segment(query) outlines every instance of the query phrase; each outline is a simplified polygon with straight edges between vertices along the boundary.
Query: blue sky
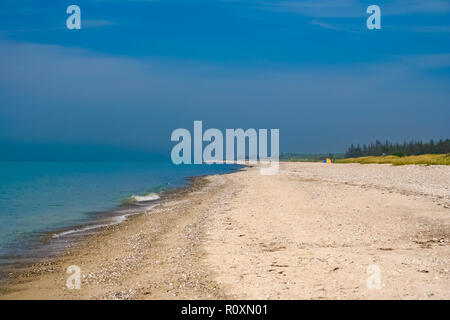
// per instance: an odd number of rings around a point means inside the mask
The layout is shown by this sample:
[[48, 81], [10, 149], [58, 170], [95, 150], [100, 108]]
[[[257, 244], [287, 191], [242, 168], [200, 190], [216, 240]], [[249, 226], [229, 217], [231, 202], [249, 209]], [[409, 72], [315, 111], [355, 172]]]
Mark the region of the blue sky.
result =
[[[378, 139], [398, 140], [450, 138], [450, 1], [439, 0], [417, 1], [381, 1], [333, 0], [315, 1], [205, 0], [180, 1], [58, 0], [54, 1], [2, 0], [0, 4], [0, 147], [13, 153], [32, 144], [45, 144], [49, 157], [63, 146], [77, 145], [104, 148], [124, 148], [167, 155], [171, 148], [170, 133], [178, 127], [191, 128], [194, 120], [203, 120], [204, 128], [280, 128], [281, 152], [343, 152], [350, 143], [366, 143]], [[366, 7], [371, 4], [380, 5], [382, 16], [382, 30], [366, 30]], [[66, 7], [71, 4], [80, 5], [82, 17], [82, 30], [66, 30]]]

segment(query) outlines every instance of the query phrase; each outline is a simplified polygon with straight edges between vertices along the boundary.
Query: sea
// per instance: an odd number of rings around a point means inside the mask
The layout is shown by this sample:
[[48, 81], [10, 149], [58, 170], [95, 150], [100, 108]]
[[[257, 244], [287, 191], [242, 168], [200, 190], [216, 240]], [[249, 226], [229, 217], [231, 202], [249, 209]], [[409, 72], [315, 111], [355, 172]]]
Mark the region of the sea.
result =
[[103, 162], [99, 161], [87, 162], [47, 162], [43, 161], [31, 162], [0, 162], [0, 266], [5, 270], [19, 264], [26, 264], [36, 260], [58, 254], [82, 236], [101, 230], [102, 227], [121, 222], [131, 215], [150, 211], [160, 200], [161, 194], [177, 188], [185, 187], [189, 182], [189, 178], [197, 176], [228, 173], [241, 169], [240, 165], [175, 165], [170, 162]]

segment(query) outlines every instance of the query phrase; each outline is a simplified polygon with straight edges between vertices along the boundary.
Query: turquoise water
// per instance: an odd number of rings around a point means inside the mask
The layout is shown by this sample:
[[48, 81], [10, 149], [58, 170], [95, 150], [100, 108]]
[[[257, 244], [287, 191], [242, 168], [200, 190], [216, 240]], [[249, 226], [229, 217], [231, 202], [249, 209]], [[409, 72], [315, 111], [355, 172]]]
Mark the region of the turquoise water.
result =
[[[104, 219], [109, 211], [116, 210], [124, 201], [134, 195], [139, 196], [148, 196], [143, 198], [135, 197], [140, 200], [152, 200], [156, 198], [153, 193], [148, 197], [149, 193], [185, 185], [186, 178], [199, 175], [223, 173], [236, 170], [238, 166], [223, 165], [177, 166], [170, 163], [153, 162], [0, 162], [0, 263], [8, 261], [7, 257], [18, 256], [27, 248], [31, 247], [45, 235], [54, 231], [68, 229], [72, 226], [86, 225], [100, 217]], [[144, 201], [148, 204], [152, 201]]]

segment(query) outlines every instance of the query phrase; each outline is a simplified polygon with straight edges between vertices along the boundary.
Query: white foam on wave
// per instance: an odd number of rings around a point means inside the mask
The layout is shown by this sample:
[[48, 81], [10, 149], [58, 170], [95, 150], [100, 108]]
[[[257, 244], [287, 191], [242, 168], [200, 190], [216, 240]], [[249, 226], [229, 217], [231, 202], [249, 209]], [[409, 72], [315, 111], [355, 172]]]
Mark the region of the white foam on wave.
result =
[[[53, 235], [52, 238], [57, 238], [73, 234], [80, 233], [105, 227], [106, 227], [118, 224], [124, 221], [130, 216], [137, 214], [143, 213], [141, 209], [140, 211], [133, 211], [133, 213], [129, 213], [113, 217], [112, 218], [111, 222], [107, 223], [91, 225], [83, 227], [73, 229], [61, 232]], [[146, 213], [156, 205], [154, 205], [146, 208], [145, 213]], [[149, 200], [144, 200], [147, 201]]]
[[123, 215], [125, 216], [119, 216], [114, 218], [114, 220], [110, 223], [93, 225], [75, 229], [73, 229], [56, 234], [55, 234], [51, 237], [56, 238], [76, 233], [86, 232], [87, 231], [96, 229], [113, 225], [117, 224], [124, 221], [128, 215]]
[[149, 194], [141, 196], [135, 195], [133, 195], [132, 194], [131, 199], [137, 202], [153, 201], [156, 200], [160, 199], [159, 195], [158, 195], [155, 193], [149, 193]]

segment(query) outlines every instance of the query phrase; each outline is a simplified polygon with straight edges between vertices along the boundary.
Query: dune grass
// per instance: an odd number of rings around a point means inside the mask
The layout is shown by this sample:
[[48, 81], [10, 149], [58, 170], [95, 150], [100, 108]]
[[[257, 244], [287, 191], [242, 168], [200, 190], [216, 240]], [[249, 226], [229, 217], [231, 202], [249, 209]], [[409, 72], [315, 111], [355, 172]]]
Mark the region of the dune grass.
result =
[[336, 159], [335, 163], [358, 163], [365, 164], [374, 163], [381, 164], [404, 165], [409, 165], [413, 164], [418, 165], [450, 165], [450, 154], [423, 154], [425, 155], [407, 156], [401, 157], [392, 155], [384, 156], [370, 156], [366, 157], [354, 158]]

